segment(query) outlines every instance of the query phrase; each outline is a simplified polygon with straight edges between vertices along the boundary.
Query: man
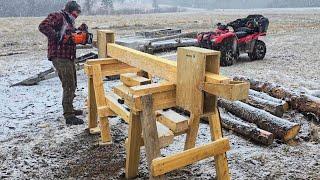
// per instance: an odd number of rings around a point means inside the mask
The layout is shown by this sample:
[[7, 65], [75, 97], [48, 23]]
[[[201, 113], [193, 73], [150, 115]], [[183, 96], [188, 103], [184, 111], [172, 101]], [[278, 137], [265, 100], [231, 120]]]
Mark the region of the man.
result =
[[[74, 1], [68, 1], [63, 10], [49, 14], [47, 18], [40, 23], [39, 28], [40, 32], [47, 36], [48, 40], [48, 58], [53, 64], [55, 68], [58, 73], [59, 78], [62, 84], [63, 92], [63, 98], [62, 103], [66, 124], [75, 125], [83, 124], [85, 122], [75, 116], [82, 115], [83, 112], [80, 110], [75, 110], [73, 107], [73, 101], [75, 96], [76, 84], [76, 74], [75, 63], [74, 61], [76, 57], [76, 44], [69, 41], [64, 41], [64, 36], [69, 35], [76, 30], [74, 26], [75, 20], [81, 12], [80, 6]], [[85, 31], [88, 27], [83, 23], [77, 30]]]

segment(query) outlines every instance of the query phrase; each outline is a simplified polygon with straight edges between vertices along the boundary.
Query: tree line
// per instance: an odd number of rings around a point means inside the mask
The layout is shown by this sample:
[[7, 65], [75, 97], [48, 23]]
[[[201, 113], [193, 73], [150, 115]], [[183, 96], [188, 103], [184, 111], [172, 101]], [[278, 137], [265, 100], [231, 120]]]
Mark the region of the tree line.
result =
[[[248, 8], [275, 8], [298, 7], [320, 7], [320, 0], [227, 0], [229, 1], [223, 0], [78, 0], [82, 7], [84, 15], [85, 14], [93, 15], [98, 14], [111, 14], [115, 12], [114, 7], [114, 3], [123, 3], [127, 1], [139, 3], [151, 3], [153, 8], [157, 10], [159, 8], [159, 4], [164, 4], [176, 6], [199, 8], [209, 9], [222, 8], [239, 8], [243, 9]], [[63, 8], [65, 4], [68, 0], [0, 0], [0, 17], [8, 17], [31, 16], [44, 16], [51, 12], [56, 11]], [[97, 12], [96, 9], [98, 3], [101, 11]], [[159, 12], [158, 10], [153, 12]]]

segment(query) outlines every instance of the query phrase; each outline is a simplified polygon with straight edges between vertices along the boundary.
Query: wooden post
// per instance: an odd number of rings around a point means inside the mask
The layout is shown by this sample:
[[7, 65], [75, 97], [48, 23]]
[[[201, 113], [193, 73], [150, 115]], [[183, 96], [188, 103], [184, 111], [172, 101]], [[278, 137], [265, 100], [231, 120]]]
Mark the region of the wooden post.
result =
[[130, 113], [129, 127], [128, 138], [128, 142], [126, 148], [126, 154], [127, 152], [126, 158], [126, 162], [125, 175], [127, 179], [136, 177], [138, 173], [139, 162], [140, 158], [140, 142], [142, 130], [141, 128], [140, 113], [136, 114], [132, 113]]
[[88, 126], [89, 130], [97, 127], [97, 108], [95, 95], [94, 88], [93, 79], [91, 75], [89, 76], [88, 77]]
[[185, 150], [195, 147], [195, 144], [199, 126], [200, 117], [203, 113], [204, 101], [204, 94], [200, 86], [205, 81], [206, 71], [206, 66], [207, 56], [213, 56], [219, 53], [214, 51], [193, 47], [178, 48], [177, 73], [177, 90], [176, 88], [177, 96], [177, 105], [191, 112], [191, 115], [189, 123], [189, 128], [187, 132], [186, 142], [185, 146]]
[[[225, 154], [221, 154], [214, 157], [216, 170], [216, 175], [218, 180], [229, 180], [230, 178], [227, 159], [226, 156], [226, 154], [224, 153]], [[208, 117], [210, 128], [212, 142], [222, 138], [222, 132], [219, 112], [216, 106], [215, 112]]]
[[150, 175], [150, 179], [165, 179], [165, 176], [161, 175], [162, 176], [153, 177], [150, 170], [151, 168], [153, 158], [154, 159], [160, 157], [160, 151], [159, 140], [157, 130], [155, 113], [152, 108], [153, 104], [152, 95], [150, 94], [151, 95], [142, 96], [141, 98], [143, 111], [142, 112], [141, 121], [144, 140], [145, 149], [147, 158]]
[[107, 44], [110, 43], [114, 43], [115, 41], [115, 35], [113, 31], [107, 30], [98, 30], [97, 33], [98, 49], [98, 57], [101, 58], [106, 58], [108, 56], [107, 53]]

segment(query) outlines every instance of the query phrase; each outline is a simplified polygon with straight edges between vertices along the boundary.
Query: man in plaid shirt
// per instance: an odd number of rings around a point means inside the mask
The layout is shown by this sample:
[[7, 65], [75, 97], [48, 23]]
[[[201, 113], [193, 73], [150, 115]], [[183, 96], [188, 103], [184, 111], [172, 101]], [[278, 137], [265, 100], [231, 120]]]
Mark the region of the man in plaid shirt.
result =
[[[66, 120], [66, 124], [75, 125], [83, 124], [85, 122], [83, 120], [76, 117], [78, 115], [82, 115], [83, 112], [80, 110], [75, 110], [73, 106], [73, 101], [75, 96], [76, 84], [76, 74], [75, 63], [74, 61], [76, 57], [76, 44], [68, 42], [64, 44], [63, 39], [66, 34], [70, 34], [76, 30], [74, 26], [75, 20], [81, 12], [80, 6], [74, 1], [69, 1], [65, 6], [63, 10], [49, 14], [47, 18], [41, 22], [39, 26], [39, 30], [48, 38], [48, 58], [53, 64], [55, 68], [58, 73], [59, 78], [62, 84], [63, 92], [63, 97], [62, 104], [64, 112], [64, 116]], [[83, 23], [77, 30], [87, 30], [88, 27]]]

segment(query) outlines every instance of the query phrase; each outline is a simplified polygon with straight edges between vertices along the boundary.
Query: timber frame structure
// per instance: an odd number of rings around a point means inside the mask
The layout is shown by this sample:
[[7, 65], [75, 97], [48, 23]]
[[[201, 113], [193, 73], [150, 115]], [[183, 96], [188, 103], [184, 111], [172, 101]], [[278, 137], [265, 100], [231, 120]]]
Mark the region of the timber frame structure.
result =
[[[101, 134], [101, 144], [108, 144], [112, 143], [108, 117], [118, 115], [129, 124], [128, 137], [126, 141], [126, 163], [125, 172], [126, 178], [133, 178], [137, 176], [140, 157], [140, 147], [145, 145], [146, 155], [150, 172], [150, 179], [164, 179], [166, 173], [209, 157], [214, 157], [217, 179], [223, 180], [230, 179], [226, 153], [230, 149], [229, 140], [222, 137], [220, 118], [217, 106], [217, 96], [232, 100], [239, 100], [248, 98], [249, 84], [241, 81], [233, 81], [226, 77], [219, 75], [220, 62], [220, 52], [194, 47], [184, 47], [178, 49], [177, 62], [155, 56], [114, 44], [115, 37], [113, 31], [103, 30], [98, 30], [98, 39], [99, 59], [88, 60], [85, 66], [85, 71], [88, 77], [88, 124], [91, 134]], [[204, 116], [208, 117], [209, 121], [212, 142], [195, 148], [196, 137], [198, 133], [200, 118]], [[173, 142], [173, 137], [186, 133], [185, 150], [166, 157], [160, 157], [160, 148], [164, 148]], [[112, 92], [105, 92], [103, 78], [112, 75], [119, 75], [123, 85], [114, 87]], [[183, 116], [171, 109], [174, 107], [178, 107], [190, 112], [190, 117]], [[162, 81], [156, 83], [152, 82], [151, 75], [161, 77]]]

